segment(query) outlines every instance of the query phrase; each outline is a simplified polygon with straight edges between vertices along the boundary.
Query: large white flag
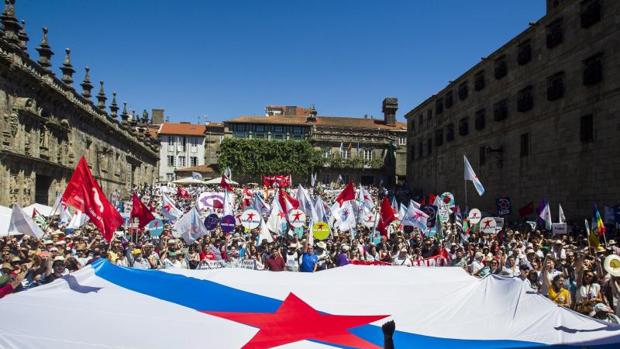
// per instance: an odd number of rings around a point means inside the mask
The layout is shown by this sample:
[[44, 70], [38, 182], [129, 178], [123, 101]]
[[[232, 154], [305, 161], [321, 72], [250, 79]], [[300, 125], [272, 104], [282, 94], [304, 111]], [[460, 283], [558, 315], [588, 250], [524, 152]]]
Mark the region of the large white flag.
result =
[[326, 207], [320, 196], [317, 196], [316, 199], [314, 206], [316, 214], [317, 214], [317, 222], [319, 221], [324, 222], [328, 222], [329, 218], [329, 217], [327, 213]]
[[260, 226], [260, 232], [259, 236], [258, 243], [260, 243], [264, 240], [266, 240], [270, 243], [273, 242], [273, 238], [264, 221], [263, 217], [260, 217], [261, 221]]
[[71, 218], [71, 219], [67, 227], [67, 228], [74, 229], [78, 229], [86, 223], [89, 219], [89, 217], [81, 211], [78, 210]]
[[398, 213], [399, 220], [400, 220], [401, 222], [406, 215], [408, 207], [402, 203], [400, 203], [400, 207]]
[[299, 184], [296, 195], [296, 199], [298, 200], [299, 204], [299, 209], [301, 210], [309, 217], [314, 221], [318, 221], [317, 213], [315, 211], [309, 194], [305, 188], [303, 188], [301, 184]]
[[253, 200], [252, 205], [254, 209], [258, 211], [261, 215], [262, 216], [266, 216], [270, 214], [271, 209], [270, 205], [266, 202], [264, 200], [261, 195], [257, 192], [255, 192], [253, 196]]
[[279, 203], [278, 196], [274, 194], [274, 198], [271, 205], [271, 212], [267, 221], [267, 228], [271, 231], [280, 234], [282, 225], [282, 220], [286, 220], [286, 214]]
[[346, 201], [340, 208], [336, 210], [334, 215], [335, 221], [335, 226], [341, 231], [350, 231], [356, 227], [356, 219], [354, 209], [350, 201]]
[[552, 229], [552, 220], [550, 207], [548, 201], [540, 213], [539, 217], [545, 222], [545, 227], [548, 231]]
[[484, 195], [485, 190], [482, 184], [476, 175], [466, 156], [464, 154], [464, 179], [465, 181], [469, 180], [472, 181], [475, 188], [479, 195], [480, 196]]
[[559, 223], [566, 223], [566, 218], [562, 208], [561, 204], [559, 204], [558, 218]]
[[186, 243], [190, 244], [199, 238], [209, 233], [206, 227], [203, 223], [200, 217], [199, 213], [194, 206], [190, 211], [185, 214], [174, 224], [173, 229], [173, 234], [175, 237], [179, 237], [183, 239]]
[[40, 227], [32, 220], [30, 216], [26, 214], [20, 206], [14, 203], [12, 210], [8, 233], [10, 235], [22, 234], [31, 236], [40, 239], [44, 234]]

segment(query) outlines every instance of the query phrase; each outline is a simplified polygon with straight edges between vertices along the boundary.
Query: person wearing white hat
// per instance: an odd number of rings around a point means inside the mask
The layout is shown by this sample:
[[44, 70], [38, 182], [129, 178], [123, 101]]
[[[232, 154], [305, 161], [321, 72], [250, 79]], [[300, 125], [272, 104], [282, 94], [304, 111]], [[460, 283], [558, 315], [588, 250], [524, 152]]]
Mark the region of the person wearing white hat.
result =
[[412, 266], [412, 262], [410, 256], [408, 255], [408, 251], [406, 247], [402, 247], [399, 252], [393, 259], [392, 264], [396, 266]]

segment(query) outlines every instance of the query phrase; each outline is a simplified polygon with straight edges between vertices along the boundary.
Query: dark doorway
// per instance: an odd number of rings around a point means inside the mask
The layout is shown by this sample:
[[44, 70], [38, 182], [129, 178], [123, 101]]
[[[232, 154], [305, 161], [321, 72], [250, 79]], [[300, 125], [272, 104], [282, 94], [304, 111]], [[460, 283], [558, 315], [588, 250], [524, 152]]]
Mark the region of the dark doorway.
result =
[[367, 186], [373, 185], [374, 183], [374, 176], [361, 176], [361, 184]]
[[49, 190], [51, 185], [52, 179], [51, 177], [37, 174], [35, 180], [35, 202], [40, 204], [49, 205]]

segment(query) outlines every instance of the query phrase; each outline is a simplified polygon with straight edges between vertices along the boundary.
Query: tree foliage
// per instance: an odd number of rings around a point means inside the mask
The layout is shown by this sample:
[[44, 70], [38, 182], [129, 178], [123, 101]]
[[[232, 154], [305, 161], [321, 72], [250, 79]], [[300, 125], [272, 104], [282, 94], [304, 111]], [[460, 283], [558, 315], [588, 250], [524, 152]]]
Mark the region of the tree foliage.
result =
[[221, 170], [229, 166], [234, 173], [254, 176], [261, 175], [289, 174], [298, 175], [308, 175], [313, 169], [322, 165], [322, 158], [319, 150], [314, 149], [309, 141], [272, 141], [257, 139], [226, 138], [221, 143], [218, 161]]

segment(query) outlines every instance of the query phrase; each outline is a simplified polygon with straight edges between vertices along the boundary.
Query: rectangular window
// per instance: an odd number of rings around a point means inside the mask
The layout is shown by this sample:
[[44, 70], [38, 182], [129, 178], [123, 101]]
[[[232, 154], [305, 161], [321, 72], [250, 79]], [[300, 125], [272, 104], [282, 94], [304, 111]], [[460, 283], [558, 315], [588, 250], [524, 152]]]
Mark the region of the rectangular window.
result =
[[274, 126], [274, 129], [273, 129], [275, 133], [282, 133], [283, 131], [283, 127], [281, 126]]
[[169, 182], [174, 180], [174, 176], [173, 173], [167, 173], [166, 176], [167, 181], [169, 181]]
[[[365, 161], [369, 161], [372, 160], [373, 156], [373, 150], [371, 149], [364, 149], [363, 152], [363, 157]], [[412, 147], [412, 156], [414, 156], [415, 155], [413, 151], [413, 145]]]
[[258, 132], [265, 132], [265, 128], [264, 125], [256, 125], [255, 127], [255, 131]]
[[443, 129], [437, 129], [439, 130], [435, 130], [435, 146], [440, 147], [443, 143]]
[[455, 128], [454, 130], [454, 125], [455, 124], [451, 123], [446, 126], [446, 141], [449, 142], [453, 141], [455, 136], [454, 134]]
[[520, 157], [525, 157], [529, 156], [530, 150], [530, 140], [529, 133], [525, 133], [520, 135]]
[[458, 91], [459, 99], [462, 101], [466, 100], [468, 96], [468, 81], [465, 81], [459, 85]]
[[526, 112], [532, 109], [534, 100], [533, 99], [533, 95], [532, 91], [533, 87], [530, 85], [519, 91], [517, 95], [517, 111], [520, 112]]
[[486, 161], [486, 146], [480, 146], [479, 149], [479, 165], [481, 166], [485, 165]]
[[192, 156], [191, 158], [190, 156], [190, 166], [197, 166], [198, 164], [198, 158], [196, 156]]
[[294, 127], [293, 129], [293, 133], [297, 135], [303, 134], [302, 133], [303, 129], [300, 127]]
[[423, 123], [424, 119], [424, 117], [425, 116], [421, 115], [419, 117], [419, 129], [422, 130]]
[[562, 98], [564, 95], [564, 72], [559, 72], [547, 78], [547, 100], [552, 101]]
[[508, 72], [508, 68], [506, 58], [505, 56], [501, 56], [495, 60], [494, 69], [494, 75], [497, 80], [499, 80], [506, 76]]
[[433, 142], [432, 138], [429, 138], [427, 141], [427, 155], [431, 155], [432, 153], [432, 146]]
[[175, 157], [171, 155], [168, 155], [167, 158], [167, 166], [170, 167], [174, 167], [175, 165]]
[[594, 139], [594, 133], [593, 116], [594, 115], [591, 114], [583, 116], [580, 119], [580, 138], [581, 142], [586, 143], [592, 142]]
[[405, 137], [399, 137], [398, 140], [398, 144], [401, 145], [406, 145], [407, 143], [407, 138]]
[[559, 18], [553, 22], [546, 27], [546, 44], [549, 49], [553, 48], [557, 46], [563, 42], [563, 18]]
[[474, 83], [474, 89], [477, 91], [484, 89], [485, 85], [485, 76], [484, 71], [480, 71], [475, 74]]
[[507, 119], [508, 115], [508, 99], [504, 99], [494, 104], [494, 120], [497, 121], [501, 121]]
[[451, 108], [452, 107], [454, 103], [453, 93], [454, 92], [450, 91], [446, 93], [445, 98], [445, 105], [447, 109]]
[[583, 84], [586, 86], [591, 86], [597, 84], [603, 80], [603, 76], [602, 53], [596, 54], [583, 61], [584, 66], [583, 77]]
[[435, 108], [437, 116], [438, 115], [442, 114], [444, 106], [443, 102], [443, 98], [438, 98], [435, 103]]
[[459, 120], [459, 134], [460, 136], [464, 136], [468, 135], [469, 131], [469, 128], [468, 117], [465, 117]]
[[327, 158], [331, 158], [332, 155], [331, 148], [324, 148], [323, 151], [323, 157], [327, 159]]
[[182, 168], [185, 167], [186, 167], [186, 160], [185, 156], [179, 156], [178, 159], [178, 166]]
[[581, 2], [581, 11], [580, 15], [581, 23], [582, 28], [588, 28], [597, 23], [601, 20], [601, 0], [585, 0]]
[[482, 130], [485, 128], [486, 120], [486, 111], [485, 109], [481, 109], [476, 112], [475, 117], [475, 126], [476, 130]]
[[340, 151], [340, 155], [342, 159], [349, 159], [351, 156], [351, 150], [346, 148], [345, 148]]
[[427, 112], [427, 119], [430, 121], [432, 119], [433, 115], [433, 111], [432, 109], [428, 109]]
[[517, 63], [520, 65], [525, 65], [530, 62], [532, 58], [532, 53], [531, 42], [529, 39], [519, 44], [518, 48]]

